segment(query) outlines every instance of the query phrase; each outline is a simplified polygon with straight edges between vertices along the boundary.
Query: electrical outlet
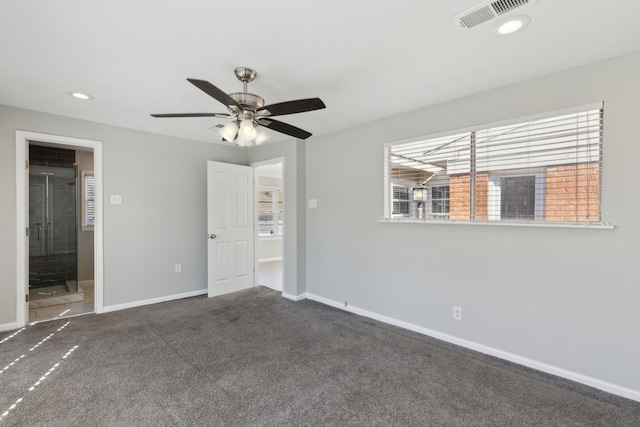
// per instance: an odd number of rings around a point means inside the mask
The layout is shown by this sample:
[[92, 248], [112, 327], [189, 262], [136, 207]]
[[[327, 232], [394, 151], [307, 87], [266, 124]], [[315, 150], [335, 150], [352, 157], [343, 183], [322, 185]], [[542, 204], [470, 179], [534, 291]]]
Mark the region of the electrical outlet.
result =
[[453, 309], [453, 319], [457, 321], [462, 321], [462, 308], [460, 307], [454, 306]]
[[182, 269], [182, 268], [181, 264], [175, 264], [175, 269], [174, 271], [177, 275], [177, 273], [181, 273]]

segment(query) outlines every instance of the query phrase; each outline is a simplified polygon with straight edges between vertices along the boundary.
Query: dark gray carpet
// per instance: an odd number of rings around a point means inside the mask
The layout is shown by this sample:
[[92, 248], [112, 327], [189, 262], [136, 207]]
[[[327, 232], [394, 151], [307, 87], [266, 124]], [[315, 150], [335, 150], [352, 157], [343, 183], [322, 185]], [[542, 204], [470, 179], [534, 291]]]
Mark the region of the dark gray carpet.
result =
[[100, 315], [91, 315], [31, 325], [7, 340], [16, 331], [0, 334], [0, 426], [274, 426], [278, 425], [321, 426], [640, 426], [640, 404], [577, 384], [309, 301], [293, 302], [264, 287], [216, 298], [194, 298]]

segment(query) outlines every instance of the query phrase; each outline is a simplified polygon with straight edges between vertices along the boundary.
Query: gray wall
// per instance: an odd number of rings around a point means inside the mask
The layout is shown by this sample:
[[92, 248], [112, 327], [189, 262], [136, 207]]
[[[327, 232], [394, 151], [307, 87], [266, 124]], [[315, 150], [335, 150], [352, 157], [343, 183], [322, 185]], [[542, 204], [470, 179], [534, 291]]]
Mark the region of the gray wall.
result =
[[[354, 128], [310, 139], [307, 145], [307, 197], [318, 200], [318, 208], [307, 210], [307, 293], [381, 315], [606, 382], [640, 391], [640, 341], [637, 334], [640, 323], [640, 281], [636, 268], [640, 255], [640, 202], [634, 177], [640, 157], [638, 138], [640, 53], [599, 63]], [[383, 143], [596, 102], [605, 101], [603, 208], [605, 218], [617, 226], [614, 230], [380, 223], [383, 216]], [[463, 307], [463, 322], [452, 321], [452, 306]]]
[[[206, 255], [206, 160], [212, 160], [247, 165], [247, 155], [245, 150], [131, 130], [4, 106], [0, 106], [0, 189], [3, 202], [0, 206], [0, 326], [16, 322], [16, 249], [15, 130], [22, 130], [96, 140], [103, 142], [104, 204], [104, 307], [181, 294], [206, 289], [207, 260]], [[110, 194], [122, 195], [123, 205], [108, 204]], [[182, 263], [182, 274], [173, 274], [175, 263]]]

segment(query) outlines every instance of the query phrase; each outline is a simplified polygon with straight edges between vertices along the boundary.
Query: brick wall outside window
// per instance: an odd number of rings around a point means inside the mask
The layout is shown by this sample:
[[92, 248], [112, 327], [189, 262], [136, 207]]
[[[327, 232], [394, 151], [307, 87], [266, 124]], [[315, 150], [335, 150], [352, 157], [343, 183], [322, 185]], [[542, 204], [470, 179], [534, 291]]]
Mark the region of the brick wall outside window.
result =
[[[600, 186], [598, 162], [547, 167], [545, 175], [546, 179], [545, 206], [545, 220], [570, 222], [581, 221], [599, 221]], [[469, 174], [450, 175], [450, 220], [469, 220], [471, 211], [470, 184], [470, 178]], [[475, 220], [487, 220], [489, 206], [488, 199], [489, 177], [488, 172], [476, 173], [476, 205]]]
[[449, 218], [452, 220], [470, 220], [470, 178], [469, 174], [459, 174], [449, 176], [450, 198], [450, 213]]
[[599, 164], [595, 162], [587, 163], [549, 167], [546, 171], [546, 208], [545, 213], [547, 221], [599, 221], [599, 204], [600, 200], [599, 189]]

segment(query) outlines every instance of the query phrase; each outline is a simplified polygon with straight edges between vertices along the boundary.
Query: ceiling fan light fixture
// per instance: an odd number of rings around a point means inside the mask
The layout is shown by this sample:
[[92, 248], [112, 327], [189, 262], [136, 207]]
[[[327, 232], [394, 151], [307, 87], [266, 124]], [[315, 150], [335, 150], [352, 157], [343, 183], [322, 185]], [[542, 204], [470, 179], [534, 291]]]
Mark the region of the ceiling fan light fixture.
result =
[[249, 119], [243, 119], [240, 123], [240, 129], [239, 133], [247, 140], [251, 140], [255, 138], [257, 133], [255, 128], [251, 120]]
[[236, 144], [240, 147], [244, 147], [247, 146], [247, 143], [241, 132], [239, 132], [236, 140]]
[[256, 131], [255, 144], [259, 145], [265, 142], [269, 139], [269, 135], [262, 127], [258, 127]]
[[233, 142], [238, 132], [238, 127], [236, 123], [234, 122], [230, 122], [222, 128], [219, 132], [220, 134], [225, 140], [229, 142]]

